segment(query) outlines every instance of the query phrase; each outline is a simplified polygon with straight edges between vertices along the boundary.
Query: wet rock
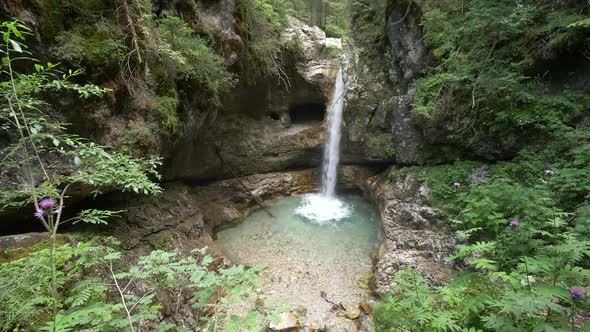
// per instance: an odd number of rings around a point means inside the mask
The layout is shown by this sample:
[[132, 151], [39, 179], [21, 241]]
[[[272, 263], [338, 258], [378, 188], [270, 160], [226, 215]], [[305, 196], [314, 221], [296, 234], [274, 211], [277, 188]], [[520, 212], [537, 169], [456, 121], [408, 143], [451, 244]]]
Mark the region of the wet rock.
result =
[[[254, 198], [246, 192], [242, 186], [234, 179], [230, 179], [213, 183], [209, 185], [190, 188], [194, 198], [194, 204], [200, 208], [203, 213], [204, 222], [212, 228], [244, 218], [259, 206]], [[310, 169], [300, 171], [271, 173], [254, 175], [241, 178], [242, 183], [246, 185], [253, 195], [262, 200], [314, 191], [317, 187], [317, 170]]]
[[342, 161], [346, 163], [351, 162], [392, 162], [396, 159], [393, 144], [393, 136], [391, 132], [391, 107], [389, 102], [392, 89], [383, 70], [386, 64], [366, 64], [364, 58], [354, 53], [346, 52], [345, 65], [346, 70], [345, 77], [347, 92], [345, 99], [346, 107], [344, 114], [344, 123], [342, 145]]
[[361, 315], [361, 311], [359, 307], [357, 307], [350, 310], [347, 310], [345, 313], [345, 317], [352, 320], [358, 319]]
[[380, 167], [373, 167], [351, 166], [344, 165], [339, 168], [338, 181], [338, 189], [343, 190], [358, 190], [367, 180], [369, 178], [379, 173], [383, 169]]
[[279, 321], [275, 323], [274, 321], [269, 324], [269, 328], [271, 331], [282, 332], [293, 332], [299, 330], [300, 324], [298, 317], [291, 313], [282, 313], [279, 317]]

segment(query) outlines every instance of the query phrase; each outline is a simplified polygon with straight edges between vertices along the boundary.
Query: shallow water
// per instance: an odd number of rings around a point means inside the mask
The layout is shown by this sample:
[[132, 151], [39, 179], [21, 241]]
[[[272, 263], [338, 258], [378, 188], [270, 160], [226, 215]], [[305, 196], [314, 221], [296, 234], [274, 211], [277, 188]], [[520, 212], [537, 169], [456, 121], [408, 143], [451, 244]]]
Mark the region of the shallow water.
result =
[[332, 305], [319, 295], [324, 291], [329, 300], [338, 303], [342, 303], [349, 308], [359, 303], [370, 301], [371, 297], [366, 290], [358, 286], [357, 281], [367, 276], [372, 266], [371, 255], [379, 242], [377, 227], [377, 215], [370, 205], [355, 195], [340, 197], [350, 210], [350, 215], [338, 221], [327, 223], [318, 223], [297, 214], [296, 210], [304, 204], [305, 196], [293, 196], [269, 202], [267, 205], [274, 218], [263, 210], [257, 211], [245, 220], [235, 226], [221, 230], [217, 234], [216, 246], [234, 263], [249, 265], [265, 264], [267, 268], [263, 274], [262, 294], [264, 298], [272, 300], [282, 305], [287, 304], [297, 308], [305, 308], [307, 313], [302, 322], [306, 324], [313, 323], [316, 327], [325, 324], [338, 326], [339, 319], [331, 309]]

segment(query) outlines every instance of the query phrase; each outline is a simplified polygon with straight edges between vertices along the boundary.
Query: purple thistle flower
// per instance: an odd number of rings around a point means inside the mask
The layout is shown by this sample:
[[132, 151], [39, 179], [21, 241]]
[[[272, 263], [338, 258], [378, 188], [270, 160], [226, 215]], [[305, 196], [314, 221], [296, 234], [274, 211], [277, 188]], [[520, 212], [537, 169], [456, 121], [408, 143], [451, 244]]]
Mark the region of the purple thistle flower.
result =
[[38, 219], [40, 219], [44, 214], [45, 213], [44, 210], [40, 209], [36, 209], [35, 214], [34, 212], [34, 216]]
[[553, 176], [555, 172], [551, 169], [547, 169], [546, 171], [545, 169], [545, 174], [548, 176]]
[[515, 220], [511, 220], [508, 225], [510, 227], [513, 229], [517, 228], [519, 225], [520, 224], [518, 220], [514, 219]]
[[569, 292], [573, 300], [576, 300], [581, 299], [585, 297], [585, 293], [581, 290], [572, 288], [573, 289], [569, 289]]
[[416, 269], [417, 268], [417, 264], [415, 263], [414, 262], [411, 266], [412, 269]]
[[56, 204], [56, 201], [52, 199], [44, 199], [40, 201], [39, 205], [44, 209], [48, 209], [52, 207]]
[[453, 187], [457, 189], [461, 187], [461, 184], [458, 182], [454, 182], [453, 185]]

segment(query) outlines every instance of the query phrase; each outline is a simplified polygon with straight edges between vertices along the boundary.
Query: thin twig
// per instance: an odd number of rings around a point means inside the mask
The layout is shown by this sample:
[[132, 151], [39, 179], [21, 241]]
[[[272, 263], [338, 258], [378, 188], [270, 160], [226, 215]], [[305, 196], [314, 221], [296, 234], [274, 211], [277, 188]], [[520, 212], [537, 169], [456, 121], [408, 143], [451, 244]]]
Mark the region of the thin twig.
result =
[[109, 260], [108, 264], [109, 270], [111, 274], [111, 276], [118, 291], [121, 301], [126, 313], [129, 324], [130, 329], [132, 332], [136, 331], [134, 329], [130, 311], [127, 306], [127, 305], [124, 294], [118, 283], [118, 281], [114, 272], [113, 267], [111, 262]]

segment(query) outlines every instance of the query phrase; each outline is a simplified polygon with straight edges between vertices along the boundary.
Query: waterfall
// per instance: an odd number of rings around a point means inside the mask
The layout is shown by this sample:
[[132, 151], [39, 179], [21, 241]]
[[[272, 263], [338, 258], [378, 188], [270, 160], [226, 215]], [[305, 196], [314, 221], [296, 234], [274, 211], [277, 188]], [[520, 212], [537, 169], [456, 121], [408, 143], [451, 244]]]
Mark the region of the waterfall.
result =
[[327, 139], [324, 150], [322, 169], [321, 188], [320, 194], [311, 194], [307, 195], [303, 198], [301, 206], [296, 209], [296, 213], [311, 221], [321, 224], [337, 221], [347, 218], [351, 215], [352, 209], [347, 203], [335, 196], [335, 191], [337, 180], [339, 160], [340, 160], [340, 146], [342, 123], [344, 107], [344, 99], [346, 91], [342, 70], [340, 68], [336, 81], [334, 92], [328, 114]]
[[337, 180], [339, 160], [340, 160], [340, 146], [342, 122], [344, 106], [345, 89], [345, 85], [343, 77], [342, 69], [340, 69], [336, 80], [334, 92], [331, 103], [328, 122], [328, 138], [324, 148], [323, 166], [322, 170], [321, 187], [321, 195], [328, 198], [334, 197]]

